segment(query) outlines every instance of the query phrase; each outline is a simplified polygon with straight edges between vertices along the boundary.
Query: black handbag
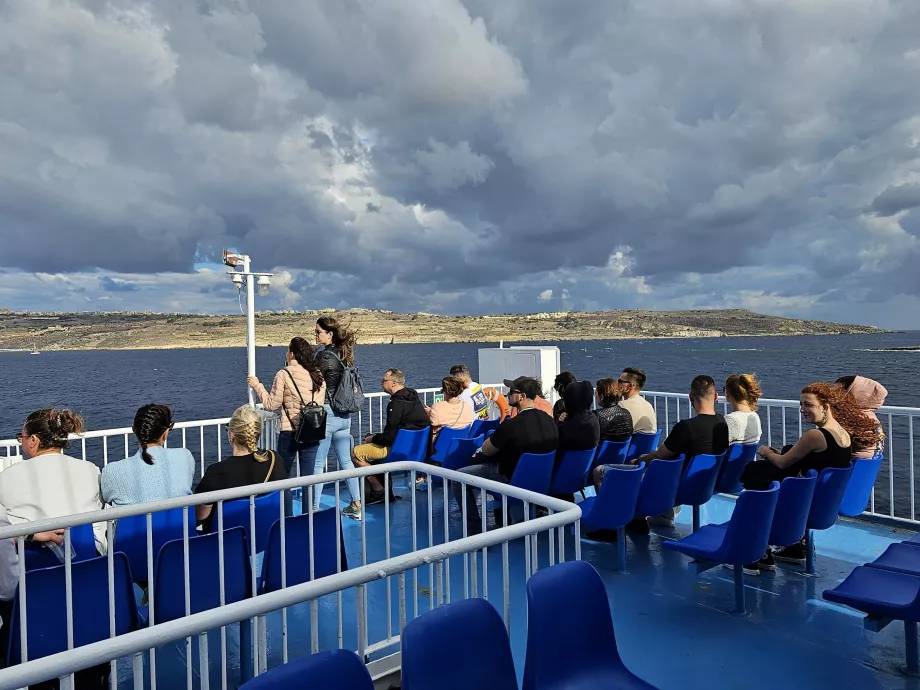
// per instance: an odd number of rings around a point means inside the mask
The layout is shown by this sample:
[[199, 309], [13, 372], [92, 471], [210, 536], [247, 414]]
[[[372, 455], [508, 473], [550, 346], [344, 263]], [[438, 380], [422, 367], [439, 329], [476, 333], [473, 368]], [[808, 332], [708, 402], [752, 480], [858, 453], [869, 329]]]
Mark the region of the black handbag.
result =
[[315, 402], [315, 391], [312, 391], [312, 398], [310, 403], [305, 402], [294, 379], [289, 370], [285, 369], [302, 403], [298, 423], [295, 425], [285, 407], [285, 411], [293, 428], [293, 439], [300, 444], [306, 444], [318, 442], [325, 439], [327, 414], [324, 406]]

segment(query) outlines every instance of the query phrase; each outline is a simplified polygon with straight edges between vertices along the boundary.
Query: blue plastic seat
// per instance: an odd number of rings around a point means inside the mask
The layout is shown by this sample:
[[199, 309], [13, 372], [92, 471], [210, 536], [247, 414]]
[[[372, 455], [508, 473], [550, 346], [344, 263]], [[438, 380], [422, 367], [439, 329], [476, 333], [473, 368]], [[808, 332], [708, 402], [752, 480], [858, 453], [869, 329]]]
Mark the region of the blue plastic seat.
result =
[[598, 466], [609, 464], [626, 464], [630, 443], [628, 438], [626, 441], [619, 442], [605, 441], [600, 445], [593, 461], [589, 475], [589, 482], [592, 471]]
[[[98, 556], [93, 528], [92, 524], [75, 526], [69, 532], [75, 555], [72, 555], [72, 562], [87, 560]], [[58, 566], [62, 563], [53, 552], [37, 543], [26, 543], [25, 553], [27, 571]]]
[[[54, 567], [29, 571], [26, 576], [26, 597], [28, 657], [33, 660], [51, 655], [68, 649], [65, 587], [66, 581], [65, 566], [58, 565]], [[108, 558], [103, 556], [71, 563], [74, 648], [110, 638], [109, 617]], [[115, 618], [115, 635], [121, 635], [138, 629], [139, 619], [128, 560], [123, 554], [115, 553], [113, 559]], [[13, 598], [13, 613], [9, 622], [10, 636], [7, 660], [11, 663], [19, 663], [21, 650], [19, 596]]]
[[776, 546], [786, 546], [798, 543], [805, 534], [818, 476], [814, 470], [810, 470], [806, 477], [787, 477], [781, 482], [780, 489], [769, 538], [769, 544]]
[[643, 517], [662, 514], [674, 507], [683, 468], [683, 460], [678, 458], [673, 460], [656, 459], [649, 462], [642, 480], [636, 505], [636, 516]]
[[482, 599], [474, 598], [454, 602], [427, 612], [408, 623], [401, 636], [402, 690], [469, 690], [473, 688], [488, 688], [492, 690], [517, 690], [517, 680], [508, 636], [503, 621], [492, 605]]
[[469, 431], [468, 437], [473, 438], [480, 435], [487, 437], [497, 429], [501, 422], [499, 419], [491, 420], [486, 420], [476, 419], [473, 423]]
[[399, 429], [387, 455], [386, 462], [413, 461], [424, 462], [428, 456], [431, 427], [427, 427], [417, 430]]
[[[261, 553], [266, 548], [269, 531], [274, 522], [279, 519], [282, 496], [282, 492], [276, 491], [265, 495], [255, 497], [255, 535], [250, 534], [251, 523], [250, 518], [250, 503], [248, 498], [229, 501], [223, 503], [223, 523], [225, 531], [237, 527], [242, 527], [245, 531], [248, 539], [255, 539], [256, 553]], [[218, 525], [217, 504], [213, 508], [211, 527], [212, 532], [217, 530]]]
[[738, 498], [730, 521], [720, 525], [707, 525], [679, 541], [668, 541], [661, 544], [663, 548], [677, 551], [704, 563], [697, 563], [697, 571], [701, 572], [722, 563], [733, 565], [737, 608], [741, 612], [745, 611], [743, 572], [742, 566], [759, 560], [765, 554], [780, 488], [779, 482], [773, 482], [769, 489], [762, 491], [744, 490]]
[[839, 510], [839, 514], [853, 517], [861, 514], [867, 508], [883, 457], [880, 453], [870, 459], [856, 459], [853, 463], [853, 468]]
[[920, 576], [920, 550], [914, 545], [903, 543], [896, 543], [888, 546], [886, 550], [874, 561], [866, 565], [873, 567], [895, 571], [910, 575]]
[[526, 658], [522, 690], [588, 690], [614, 688], [618, 690], [655, 690], [653, 686], [637, 677], [625, 666], [618, 652], [607, 592], [597, 571], [586, 561], [568, 561], [539, 571], [527, 581], [528, 614]]
[[341, 649], [335, 649], [314, 654], [305, 658], [296, 659], [273, 669], [243, 684], [239, 690], [299, 690], [306, 688], [313, 690], [373, 690], [374, 685], [366, 666], [353, 651]]
[[740, 483], [740, 477], [748, 463], [754, 460], [759, 443], [730, 445], [723, 462], [715, 492], [735, 494], [740, 493], [743, 488]]
[[621, 572], [626, 570], [625, 525], [634, 518], [636, 505], [645, 467], [644, 461], [634, 469], [610, 468], [605, 475], [600, 489], [596, 497], [590, 497], [579, 504], [582, 510], [582, 534], [602, 530], [617, 531], [618, 567]]
[[892, 620], [904, 620], [908, 675], [916, 676], [920, 671], [918, 653], [917, 622], [920, 618], [920, 577], [870, 566], [858, 566], [834, 589], [824, 591], [823, 596], [826, 600], [845, 605], [868, 614], [864, 624], [866, 628], [878, 632]]
[[565, 451], [553, 475], [549, 492], [554, 495], [572, 495], [585, 487], [588, 475], [597, 448], [592, 448], [585, 450], [571, 450]]
[[429, 459], [442, 464], [454, 439], [466, 439], [469, 435], [470, 425], [459, 429], [449, 428], [442, 428], [439, 432], [434, 442], [434, 451]]
[[706, 454], [695, 456], [690, 460], [680, 480], [676, 497], [675, 505], [690, 505], [693, 509], [693, 531], [699, 530], [700, 524], [700, 506], [712, 499], [724, 454], [717, 455]]
[[[119, 519], [116, 524], [114, 548], [116, 552], [122, 552], [127, 556], [135, 582], [147, 582], [149, 577], [147, 553], [147, 515], [138, 515]], [[187, 534], [195, 537], [195, 515], [192, 508], [176, 508], [170, 510], [157, 512], [151, 514], [152, 536], [152, 567], [156, 562], [156, 557], [164, 543], [183, 538], [183, 510], [188, 510]]]
[[[549, 495], [555, 460], [555, 453], [550, 452], [544, 454], [522, 453], [509, 485], [544, 495]], [[509, 511], [513, 507], [522, 505], [524, 503], [519, 499], [510, 496], [506, 498]], [[502, 504], [501, 500], [488, 501], [488, 509], [501, 508]], [[535, 506], [530, 505], [530, 513], [534, 513]]]
[[475, 452], [481, 447], [484, 441], [484, 436], [481, 435], [473, 438], [454, 439], [448, 448], [441, 466], [446, 469], [459, 470], [469, 465]]
[[806, 572], [810, 574], [814, 573], [815, 548], [813, 535], [813, 531], [828, 529], [836, 523], [841, 503], [846, 490], [853, 464], [845, 468], [826, 468], [820, 472], [817, 482], [807, 524]]
[[653, 452], [658, 447], [661, 434], [660, 429], [653, 433], [637, 432], [632, 435], [629, 449], [627, 455], [627, 461], [632, 460], [645, 454]]
[[[310, 536], [310, 514], [285, 518], [285, 544], [286, 586], [292, 586], [337, 573], [338, 563], [336, 547], [337, 539], [337, 509], [333, 507], [313, 513], [313, 540]], [[271, 528], [268, 539], [268, 545], [263, 558], [259, 594], [282, 589], [281, 524], [280, 518]], [[343, 537], [340, 528], [338, 540], [342, 571], [348, 569]], [[313, 556], [313, 577], [310, 572], [311, 549]]]

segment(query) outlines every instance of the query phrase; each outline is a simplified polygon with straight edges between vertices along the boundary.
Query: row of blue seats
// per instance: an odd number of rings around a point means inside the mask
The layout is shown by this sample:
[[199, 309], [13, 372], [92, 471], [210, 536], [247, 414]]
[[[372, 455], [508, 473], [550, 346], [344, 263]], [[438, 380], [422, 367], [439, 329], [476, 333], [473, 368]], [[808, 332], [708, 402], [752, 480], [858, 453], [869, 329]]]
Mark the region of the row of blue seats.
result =
[[[113, 561], [116, 636], [135, 630], [152, 620], [161, 623], [245, 599], [253, 595], [251, 552], [246, 530], [241, 526], [224, 528], [222, 544], [218, 533], [188, 537], [187, 541], [189, 584], [187, 597], [185, 582], [185, 540], [181, 538], [165, 542], [157, 549], [153, 583], [147, 589], [153, 612], [147, 607], [138, 607], [133, 583], [147, 580], [147, 568], [140, 571], [133, 564], [141, 555], [136, 552], [143, 545], [143, 561], [146, 566], [146, 534], [139, 536], [135, 543], [121, 542], [133, 547], [134, 553], [118, 551], [118, 536]], [[266, 536], [261, 576], [256, 582], [256, 593], [261, 594], [296, 585], [346, 570], [347, 562], [337, 511], [331, 508], [312, 514], [312, 541], [310, 515], [288, 517], [284, 521], [284, 550], [286, 567], [282, 573], [281, 519], [277, 519]], [[57, 565], [26, 572], [26, 595], [28, 655], [31, 660], [67, 650], [65, 566]], [[102, 556], [73, 562], [71, 567], [72, 591], [80, 593], [72, 599], [74, 646], [80, 646], [109, 638], [108, 557]], [[18, 663], [20, 659], [19, 599], [17, 594], [13, 608], [8, 663]], [[241, 623], [241, 649], [248, 648], [249, 625]], [[250, 672], [251, 655], [243, 654], [241, 666], [245, 678]], [[155, 541], [162, 537], [154, 522]], [[175, 512], [169, 511], [170, 519], [174, 526]], [[221, 552], [224, 566], [221, 588]]]
[[[540, 570], [527, 582], [527, 638], [522, 690], [577, 690], [593, 688], [616, 688], [622, 690], [656, 690], [653, 686], [633, 674], [621, 660], [617, 647], [607, 592], [597, 571], [585, 561], [571, 561]], [[467, 690], [474, 687], [494, 690], [517, 690], [518, 686], [508, 635], [501, 617], [487, 600], [474, 598], [451, 603], [426, 613], [408, 623], [401, 635], [401, 690]], [[354, 653], [337, 649], [286, 663], [246, 683], [241, 690], [293, 690], [308, 687], [312, 690], [371, 690], [374, 686], [364, 664]]]
[[917, 622], [920, 618], [920, 533], [903, 542], [889, 545], [885, 552], [874, 561], [857, 567], [836, 587], [823, 593], [825, 600], [849, 606], [866, 614], [864, 625], [866, 629], [878, 632], [895, 620], [904, 621], [907, 665], [908, 675], [920, 676], [920, 654], [918, 650], [918, 637]]

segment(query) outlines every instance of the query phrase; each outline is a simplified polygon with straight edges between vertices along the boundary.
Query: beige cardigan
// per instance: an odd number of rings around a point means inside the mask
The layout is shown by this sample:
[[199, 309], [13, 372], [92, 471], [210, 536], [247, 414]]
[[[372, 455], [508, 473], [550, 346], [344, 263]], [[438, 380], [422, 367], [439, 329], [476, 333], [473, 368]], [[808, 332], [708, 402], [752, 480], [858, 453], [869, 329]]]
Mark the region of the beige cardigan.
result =
[[281, 431], [293, 431], [291, 420], [297, 423], [302, 405], [301, 400], [291, 381], [292, 376], [305, 403], [309, 403], [312, 399], [322, 406], [325, 399], [325, 381], [317, 391], [313, 392], [313, 382], [309, 373], [298, 363], [294, 361], [275, 375], [271, 391], [267, 391], [261, 383], [256, 387], [255, 391], [266, 410], [272, 411], [277, 410], [283, 405], [284, 409], [280, 415], [281, 425]]

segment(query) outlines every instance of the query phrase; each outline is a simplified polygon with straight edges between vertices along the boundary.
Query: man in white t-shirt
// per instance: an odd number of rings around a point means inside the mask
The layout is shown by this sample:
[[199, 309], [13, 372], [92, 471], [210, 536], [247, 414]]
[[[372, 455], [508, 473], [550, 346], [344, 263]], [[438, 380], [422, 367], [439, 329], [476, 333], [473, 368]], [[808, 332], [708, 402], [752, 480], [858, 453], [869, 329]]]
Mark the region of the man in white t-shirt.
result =
[[467, 366], [463, 364], [457, 364], [450, 367], [450, 375], [460, 380], [466, 385], [466, 390], [458, 397], [470, 405], [473, 410], [474, 418], [481, 419], [488, 419], [489, 415], [489, 405], [483, 387], [479, 384], [472, 381], [470, 372]]
[[632, 367], [626, 367], [617, 380], [628, 388], [627, 396], [617, 404], [627, 410], [632, 418], [634, 433], [655, 433], [657, 429], [657, 419], [654, 407], [640, 395], [646, 381], [646, 374], [640, 369]]

